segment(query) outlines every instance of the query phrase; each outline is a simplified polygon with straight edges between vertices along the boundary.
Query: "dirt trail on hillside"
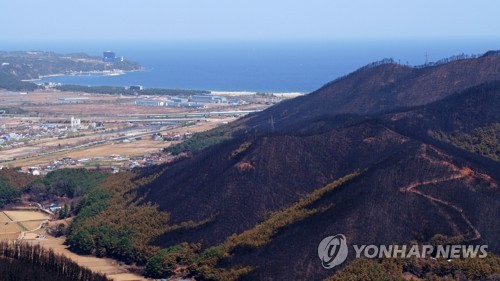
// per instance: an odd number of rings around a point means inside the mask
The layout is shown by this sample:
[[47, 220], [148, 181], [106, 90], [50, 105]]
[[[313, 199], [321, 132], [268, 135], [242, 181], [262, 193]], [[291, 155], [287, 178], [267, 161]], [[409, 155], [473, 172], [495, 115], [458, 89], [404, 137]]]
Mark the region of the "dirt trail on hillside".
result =
[[422, 158], [432, 163], [432, 164], [444, 166], [449, 168], [453, 172], [450, 176], [435, 178], [429, 180], [417, 182], [412, 183], [406, 186], [400, 188], [400, 192], [410, 192], [416, 194], [425, 198], [433, 202], [445, 205], [452, 208], [459, 213], [462, 218], [473, 232], [474, 236], [470, 240], [476, 240], [481, 238], [481, 234], [478, 230], [466, 216], [463, 209], [457, 206], [451, 202], [438, 198], [434, 197], [416, 189], [417, 187], [427, 185], [433, 184], [437, 184], [442, 182], [454, 180], [459, 179], [466, 179], [468, 180], [471, 176], [472, 170], [467, 167], [461, 169], [457, 166], [447, 161], [434, 159], [427, 154], [427, 149], [431, 149], [434, 152], [441, 156], [445, 156], [441, 152], [434, 148], [427, 145], [422, 145]]

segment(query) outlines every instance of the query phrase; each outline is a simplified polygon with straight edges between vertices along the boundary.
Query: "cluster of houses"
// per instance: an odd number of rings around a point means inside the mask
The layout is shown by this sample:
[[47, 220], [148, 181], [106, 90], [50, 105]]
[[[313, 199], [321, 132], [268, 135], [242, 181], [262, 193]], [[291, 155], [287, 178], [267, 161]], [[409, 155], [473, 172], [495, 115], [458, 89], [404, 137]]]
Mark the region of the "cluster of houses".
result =
[[0, 127], [0, 148], [7, 149], [15, 147], [22, 145], [26, 142], [31, 140], [44, 138], [49, 137], [58, 137], [62, 135], [68, 128], [60, 128], [56, 126], [52, 126], [51, 124], [41, 124], [39, 125], [23, 126], [19, 126], [15, 128], [6, 129], [5, 126]]
[[67, 137], [68, 133], [74, 132], [80, 130], [96, 129], [103, 128], [103, 124], [100, 122], [83, 123], [78, 119], [71, 117], [71, 120], [67, 120], [70, 122], [56, 123], [45, 123], [41, 122], [20, 124], [14, 127], [7, 128], [4, 124], [0, 126], [0, 148], [4, 149], [8, 149], [24, 145], [23, 143], [44, 138], [63, 138]]
[[141, 156], [125, 156], [115, 155], [98, 157], [74, 159], [70, 157], [65, 157], [61, 159], [51, 161], [50, 165], [42, 166], [38, 166], [30, 167], [24, 170], [19, 171], [23, 173], [29, 173], [33, 175], [45, 175], [52, 171], [63, 168], [82, 168], [90, 166], [111, 173], [117, 173], [121, 171], [131, 170], [135, 168], [144, 167], [163, 163], [171, 161], [172, 157], [166, 155], [160, 152], [156, 152], [152, 153], [147, 153]]
[[152, 138], [156, 141], [180, 141], [188, 139], [192, 137], [193, 135], [192, 133], [188, 132], [181, 134], [168, 132], [163, 134], [157, 133], [159, 134], [154, 134]]

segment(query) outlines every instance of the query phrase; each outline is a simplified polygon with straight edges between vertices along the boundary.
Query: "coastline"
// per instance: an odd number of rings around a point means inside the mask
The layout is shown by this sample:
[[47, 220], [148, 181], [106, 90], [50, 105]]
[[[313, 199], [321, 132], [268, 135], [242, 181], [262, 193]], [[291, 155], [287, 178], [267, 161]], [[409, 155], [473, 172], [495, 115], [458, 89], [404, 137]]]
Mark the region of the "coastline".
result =
[[[140, 72], [145, 70], [142, 68], [138, 70], [126, 71], [121, 70], [115, 71], [100, 71], [84, 72], [80, 72], [72, 74], [59, 74], [41, 75], [38, 79], [34, 79], [22, 80], [20, 81], [27, 82], [33, 82], [40, 81], [45, 78], [56, 77], [63, 77], [86, 76], [117, 76], [124, 75], [129, 73]], [[262, 92], [257, 91], [239, 91], [237, 90], [233, 91], [207, 90], [205, 90], [210, 92], [211, 95], [215, 95], [231, 97], [254, 95]], [[307, 92], [298, 92], [296, 91], [292, 92], [288, 92], [270, 91], [264, 93], [275, 95], [273, 96], [284, 98], [293, 98], [307, 94]]]
[[[243, 96], [252, 95], [258, 94], [260, 92], [254, 91], [213, 91], [209, 90], [212, 95], [230, 96], [233, 97]], [[296, 92], [269, 92], [269, 94], [273, 94], [274, 96], [290, 98], [300, 96], [307, 94], [308, 93]]]
[[123, 75], [129, 73], [140, 72], [146, 70], [143, 68], [135, 70], [120, 70], [116, 69], [112, 70], [97, 71], [79, 72], [73, 72], [68, 74], [64, 74], [60, 73], [58, 74], [40, 75], [39, 78], [35, 79], [28, 79], [22, 80], [20, 81], [27, 82], [33, 82], [40, 81], [45, 78], [56, 77], [62, 77], [83, 76], [116, 76]]
[[[146, 68], [142, 67], [134, 70], [122, 70], [118, 69], [99, 71], [76, 72], [65, 73], [60, 73], [44, 75], [40, 75], [38, 79], [25, 79], [20, 81], [27, 82], [34, 82], [41, 81], [46, 78], [57, 77], [90, 77], [113, 76], [119, 76], [131, 73], [140, 72], [146, 71]], [[271, 94], [276, 97], [287, 98], [293, 98], [304, 95], [308, 94], [308, 92], [292, 91], [288, 92], [282, 91], [267, 91], [263, 92], [259, 91], [243, 90], [204, 90], [210, 92], [210, 94], [236, 98], [240, 96], [246, 96], [260, 94]], [[170, 89], [168, 88], [160, 88], [163, 89]]]

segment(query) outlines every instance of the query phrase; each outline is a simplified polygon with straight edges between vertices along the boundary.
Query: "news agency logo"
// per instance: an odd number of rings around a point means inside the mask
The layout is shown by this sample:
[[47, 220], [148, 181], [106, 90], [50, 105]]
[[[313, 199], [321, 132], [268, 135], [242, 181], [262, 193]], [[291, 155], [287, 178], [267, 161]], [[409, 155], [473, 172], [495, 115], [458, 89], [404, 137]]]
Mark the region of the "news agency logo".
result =
[[[356, 258], [364, 257], [369, 259], [378, 258], [400, 258], [404, 259], [419, 258], [429, 258], [433, 259], [440, 258], [450, 261], [454, 259], [479, 258], [487, 258], [487, 245], [397, 245], [352, 245], [356, 254]], [[318, 246], [318, 255], [325, 269], [330, 269], [341, 264], [346, 260], [348, 253], [348, 247], [346, 237], [342, 234], [338, 234], [333, 236], [329, 236], [323, 239]]]
[[334, 236], [329, 236], [323, 239], [320, 243], [318, 247], [318, 255], [322, 262], [322, 266], [326, 269], [330, 269], [342, 263], [346, 260], [348, 253], [348, 249], [346, 239], [343, 234], [338, 234]]

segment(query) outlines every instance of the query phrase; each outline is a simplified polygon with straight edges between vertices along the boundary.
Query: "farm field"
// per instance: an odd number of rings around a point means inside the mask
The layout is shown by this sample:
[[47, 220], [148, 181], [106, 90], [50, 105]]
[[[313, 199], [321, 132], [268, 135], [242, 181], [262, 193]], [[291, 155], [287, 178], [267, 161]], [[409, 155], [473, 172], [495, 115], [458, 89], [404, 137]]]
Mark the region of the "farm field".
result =
[[0, 223], [10, 222], [11, 220], [4, 212], [0, 212]]
[[[99, 258], [91, 256], [81, 256], [71, 252], [67, 248], [64, 244], [64, 238], [55, 238], [45, 234], [45, 229], [40, 229], [33, 232], [26, 232], [22, 240], [30, 243], [39, 244], [47, 248], [53, 249], [57, 253], [69, 257], [81, 265], [89, 268], [95, 272], [100, 272], [106, 274], [111, 279], [115, 281], [143, 281], [148, 280], [137, 274], [130, 273], [125, 266], [112, 259], [106, 258]], [[21, 231], [25, 231], [23, 228], [30, 230], [37, 229], [43, 221], [47, 220], [48, 216], [42, 213], [33, 211], [0, 211], [0, 240], [17, 240]], [[47, 235], [47, 239], [36, 239], [39, 234]]]
[[19, 233], [15, 232], [17, 233], [6, 233], [0, 232], [0, 240], [11, 240], [9, 241], [15, 240], [19, 237]]
[[[0, 133], [9, 135], [9, 141], [4, 141], [1, 145], [0, 166], [11, 168], [19, 168], [24, 171], [35, 170], [42, 175], [54, 169], [80, 167], [90, 169], [98, 167], [128, 169], [146, 164], [146, 160], [153, 161], [157, 164], [165, 159], [145, 159], [149, 155], [178, 142], [152, 141], [154, 134], [160, 133], [165, 135], [180, 136], [176, 140], [182, 139], [185, 133], [195, 133], [205, 131], [230, 122], [251, 111], [259, 111], [270, 106], [257, 98], [253, 98], [240, 104], [219, 103], [207, 103], [205, 108], [170, 107], [164, 106], [139, 106], [134, 103], [137, 99], [166, 100], [168, 96], [130, 96], [80, 93], [76, 92], [61, 92], [54, 90], [32, 92], [20, 95], [14, 92], [0, 91], [0, 108], [12, 108], [11, 112], [0, 118], [0, 128], [9, 128], [8, 131], [0, 129]], [[116, 155], [124, 157], [143, 158], [144, 162], [132, 163], [105, 161], [101, 163], [101, 159], [90, 159], [94, 162], [86, 162], [87, 158], [112, 158]], [[221, 91], [220, 95], [230, 98], [231, 93]], [[72, 124], [71, 118], [78, 120], [78, 125]], [[238, 93], [246, 96], [256, 93]], [[62, 158], [72, 158], [63, 163]], [[81, 159], [85, 160], [77, 163], [73, 162]]]
[[30, 231], [34, 230], [40, 227], [40, 225], [44, 222], [42, 221], [26, 221], [21, 223], [24, 227]]
[[2, 211], [0, 214], [0, 240], [14, 240], [18, 238], [21, 231], [31, 231], [36, 229], [45, 221], [49, 219], [47, 215], [34, 211]]
[[23, 222], [24, 221], [45, 220], [49, 219], [49, 217], [43, 213], [31, 211], [4, 211], [3, 213], [14, 221], [19, 221]]
[[[71, 157], [75, 159], [82, 158], [102, 157], [112, 155], [135, 156], [140, 156], [146, 153], [156, 152], [177, 142], [152, 141], [151, 136], [145, 136], [140, 140], [127, 143], [116, 141], [89, 147], [84, 147], [70, 151], [57, 152], [49, 155], [43, 155], [25, 159], [19, 159], [3, 163], [3, 165], [14, 167], [16, 166], [25, 167], [46, 165], [55, 159], [60, 159], [64, 157]], [[188, 132], [193, 133], [205, 131], [216, 127], [223, 122], [228, 122], [234, 120], [234, 116], [227, 118], [216, 118], [208, 119], [207, 122], [200, 122], [192, 126], [178, 128], [171, 130], [167, 130], [172, 134], [184, 134]], [[10, 158], [14, 156], [21, 156], [19, 153], [28, 148], [24, 147], [12, 150], [6, 150], [4, 155], [0, 159], [5, 158]], [[78, 138], [80, 140], [88, 139], [92, 138], [87, 136]], [[71, 143], [75, 139], [63, 140]], [[51, 141], [53, 145], [56, 141]], [[34, 147], [29, 147], [30, 150]]]
[[142, 155], [149, 152], [156, 152], [163, 148], [168, 146], [168, 143], [160, 141], [155, 141], [147, 139], [126, 143], [112, 143], [104, 145], [87, 148], [83, 150], [68, 152], [64, 155], [77, 159], [77, 158], [92, 157], [99, 157], [111, 155], [126, 155], [133, 156]]
[[23, 230], [21, 228], [17, 223], [13, 222], [2, 222], [2, 223], [0, 226], [0, 234], [9, 234], [14, 233], [18, 234], [18, 233]]

